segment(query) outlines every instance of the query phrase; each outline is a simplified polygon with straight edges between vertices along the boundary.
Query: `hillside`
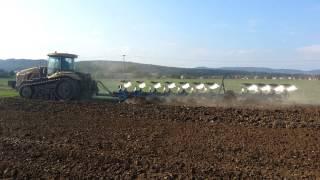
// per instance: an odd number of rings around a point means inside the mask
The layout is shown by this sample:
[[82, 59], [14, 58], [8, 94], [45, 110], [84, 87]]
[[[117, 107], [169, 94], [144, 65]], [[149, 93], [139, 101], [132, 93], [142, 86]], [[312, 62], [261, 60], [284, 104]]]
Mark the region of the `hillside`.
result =
[[303, 70], [291, 69], [276, 69], [260, 67], [223, 67], [220, 69], [229, 70], [243, 71], [248, 72], [262, 72], [275, 73], [292, 74], [311, 74], [309, 75], [319, 74], [320, 72], [320, 70], [302, 71]]
[[126, 62], [125, 65], [121, 62], [115, 61], [82, 61], [77, 63], [77, 68], [84, 72], [92, 73], [93, 76], [100, 77], [117, 78], [124, 77], [131, 77], [144, 78], [152, 76], [153, 77], [162, 77], [164, 76], [169, 77], [173, 77], [179, 78], [181, 74], [186, 77], [203, 76], [212, 76], [231, 75], [240, 74], [244, 75], [249, 73], [238, 71], [233, 70], [211, 69], [184, 68], [171, 67], [137, 63], [130, 62]]
[[7, 71], [15, 71], [24, 69], [32, 67], [36, 67], [42, 65], [42, 66], [46, 64], [46, 61], [44, 60], [39, 60], [21, 59], [8, 59], [6, 60], [0, 60], [0, 69]]
[[[238, 71], [233, 70], [211, 69], [185, 68], [181, 68], [161, 66], [148, 64], [144, 64], [131, 62], [126, 62], [125, 65], [120, 61], [80, 61], [76, 63], [76, 68], [78, 71], [90, 73], [97, 78], [113, 78], [134, 77], [138, 78], [157, 77], [164, 77], [162, 76], [170, 77], [174, 77], [179, 78], [182, 74], [186, 77], [191, 76], [214, 76], [229, 75], [242, 74], [244, 75], [249, 73]], [[46, 60], [36, 60], [14, 59], [10, 59], [8, 60], [0, 60], [0, 69], [7, 71], [16, 71], [32, 67], [35, 67], [46, 64]]]
[[[320, 70], [306, 71], [286, 69], [256, 68], [258, 67], [234, 67], [212, 68], [201, 67], [195, 68], [183, 68], [171, 67], [147, 64], [136, 63], [132, 62], [128, 62], [124, 63], [120, 61], [80, 61], [76, 63], [76, 67], [78, 71], [90, 73], [96, 78], [121, 78], [125, 77], [130, 78], [137, 78], [160, 77], [178, 78], [182, 75], [187, 78], [200, 77], [198, 76], [208, 77], [225, 75], [230, 76], [235, 76], [239, 75], [244, 76], [253, 76], [258, 75], [262, 76], [266, 76], [297, 75], [311, 75], [320, 74]], [[0, 69], [7, 71], [16, 71], [32, 67], [42, 66], [46, 65], [46, 60], [11, 59], [8, 60], [0, 60]]]

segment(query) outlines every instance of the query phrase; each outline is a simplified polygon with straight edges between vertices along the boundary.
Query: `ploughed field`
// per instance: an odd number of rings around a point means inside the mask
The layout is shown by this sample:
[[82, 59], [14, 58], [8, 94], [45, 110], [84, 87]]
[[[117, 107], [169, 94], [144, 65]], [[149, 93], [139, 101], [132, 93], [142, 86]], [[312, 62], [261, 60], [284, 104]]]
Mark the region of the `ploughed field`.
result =
[[215, 178], [223, 177], [228, 178], [261, 178], [298, 177], [313, 178], [320, 177], [320, 106], [273, 106], [196, 107], [143, 104], [122, 104], [106, 102], [48, 102], [23, 100], [18, 98], [6, 98], [0, 100], [0, 178], [34, 178], [38, 177], [49, 178], [62, 177], [85, 178], [107, 177], [119, 179], [141, 178], [148, 179], [154, 179]]

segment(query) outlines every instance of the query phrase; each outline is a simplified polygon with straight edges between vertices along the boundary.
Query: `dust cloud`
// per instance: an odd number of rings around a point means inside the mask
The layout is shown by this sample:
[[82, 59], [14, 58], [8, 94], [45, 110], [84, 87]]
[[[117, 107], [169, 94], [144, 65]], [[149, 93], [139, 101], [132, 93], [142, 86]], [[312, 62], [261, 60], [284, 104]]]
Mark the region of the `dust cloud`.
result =
[[161, 96], [139, 97], [131, 98], [125, 101], [126, 103], [131, 104], [159, 104], [163, 105], [184, 106], [193, 106], [216, 107], [246, 107], [269, 108], [287, 106], [310, 105], [320, 105], [320, 103], [315, 101], [311, 101], [302, 96], [296, 95], [298, 94], [288, 96], [288, 97], [284, 96], [270, 95], [271, 96], [257, 95], [239, 95], [234, 94], [230, 95], [226, 94], [222, 94], [220, 95], [212, 95], [204, 96], [198, 95], [191, 96], [193, 95], [183, 96], [176, 95], [168, 96]]

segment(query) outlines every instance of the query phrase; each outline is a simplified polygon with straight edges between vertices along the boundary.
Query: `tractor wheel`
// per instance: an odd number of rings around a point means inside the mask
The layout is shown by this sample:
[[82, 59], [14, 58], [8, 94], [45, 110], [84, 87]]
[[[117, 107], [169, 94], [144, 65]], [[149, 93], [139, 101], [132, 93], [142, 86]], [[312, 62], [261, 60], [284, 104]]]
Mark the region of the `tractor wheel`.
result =
[[22, 86], [21, 88], [20, 86], [19, 93], [21, 97], [31, 99], [33, 95], [33, 90], [31, 86]]
[[58, 83], [56, 89], [56, 94], [59, 100], [67, 101], [70, 100], [77, 99], [79, 95], [80, 88], [77, 82], [73, 80], [65, 79]]

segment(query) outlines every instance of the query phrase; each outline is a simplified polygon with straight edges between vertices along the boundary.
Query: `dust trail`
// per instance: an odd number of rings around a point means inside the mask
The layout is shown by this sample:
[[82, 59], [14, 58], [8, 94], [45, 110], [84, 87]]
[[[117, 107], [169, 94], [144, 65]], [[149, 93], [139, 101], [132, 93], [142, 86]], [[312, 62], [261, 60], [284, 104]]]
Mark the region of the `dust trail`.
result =
[[255, 95], [223, 94], [225, 95], [207, 95], [209, 96], [202, 95], [196, 96], [198, 95], [183, 96], [171, 95], [173, 96], [153, 97], [134, 98], [126, 100], [126, 103], [133, 104], [159, 104], [163, 105], [186, 106], [195, 106], [216, 107], [248, 107], [267, 108], [287, 106], [306, 105], [319, 105], [319, 103], [313, 102], [308, 102], [305, 98], [296, 96], [292, 97], [292, 96], [288, 97], [272, 95], [269, 96]]

